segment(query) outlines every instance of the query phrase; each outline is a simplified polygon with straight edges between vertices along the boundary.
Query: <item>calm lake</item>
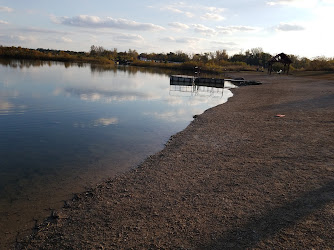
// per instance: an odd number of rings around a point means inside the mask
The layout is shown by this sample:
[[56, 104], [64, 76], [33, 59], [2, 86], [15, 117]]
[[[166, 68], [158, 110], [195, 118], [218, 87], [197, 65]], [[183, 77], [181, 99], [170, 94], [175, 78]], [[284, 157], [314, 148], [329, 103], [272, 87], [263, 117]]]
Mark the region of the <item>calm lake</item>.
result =
[[201, 113], [209, 108], [225, 102], [232, 96], [230, 89], [201, 87], [195, 89], [190, 86], [170, 86], [169, 75], [175, 72], [121, 66], [108, 68], [85, 64], [68, 64], [52, 62], [24, 61], [2, 61], [0, 65], [0, 239], [14, 239], [17, 231], [31, 229], [35, 220], [39, 221], [50, 214], [50, 210], [59, 208], [63, 205], [63, 201], [72, 197], [73, 193], [81, 192], [108, 178], [137, 166], [148, 156], [161, 150], [171, 135], [184, 129], [191, 121], [193, 115]]

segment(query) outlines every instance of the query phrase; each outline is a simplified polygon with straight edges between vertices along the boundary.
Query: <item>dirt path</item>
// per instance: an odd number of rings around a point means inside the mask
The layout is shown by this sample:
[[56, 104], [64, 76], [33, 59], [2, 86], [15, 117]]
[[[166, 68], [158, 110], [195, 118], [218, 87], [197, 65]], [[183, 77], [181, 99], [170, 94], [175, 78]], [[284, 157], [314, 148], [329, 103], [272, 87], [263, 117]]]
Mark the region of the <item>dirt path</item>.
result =
[[[196, 249], [253, 248], [302, 249], [307, 248], [334, 249], [334, 81], [289, 76], [270, 76], [258, 74], [244, 76], [248, 80], [261, 80], [264, 85], [239, 88], [234, 91], [235, 96], [225, 104], [208, 110], [198, 117], [183, 131], [172, 137], [165, 149], [149, 158], [138, 168], [117, 178], [98, 185], [95, 189], [79, 195], [65, 204], [64, 208], [37, 229], [35, 235], [28, 240], [24, 238], [18, 248], [76, 249], [165, 248]], [[284, 117], [274, 117], [278, 114], [284, 114]]]

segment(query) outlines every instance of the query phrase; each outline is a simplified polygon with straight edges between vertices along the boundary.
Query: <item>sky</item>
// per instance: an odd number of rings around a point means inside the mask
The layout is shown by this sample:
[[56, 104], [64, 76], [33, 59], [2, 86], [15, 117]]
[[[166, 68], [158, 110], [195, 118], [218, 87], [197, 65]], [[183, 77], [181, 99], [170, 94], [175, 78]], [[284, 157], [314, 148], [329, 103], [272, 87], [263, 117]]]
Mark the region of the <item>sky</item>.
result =
[[181, 51], [189, 54], [211, 52], [225, 49], [230, 56], [254, 48], [262, 48], [265, 53], [276, 54], [282, 52], [310, 58], [314, 58], [318, 56], [334, 57], [334, 34], [333, 30], [334, 20], [334, 0], [223, 0], [219, 1], [208, 0], [204, 1], [194, 0], [175, 1], [143, 0], [56, 0], [0, 0], [0, 46], [19, 46], [27, 48], [38, 48], [80, 51], [89, 51], [91, 45], [102, 46], [106, 49], [112, 49], [117, 48], [118, 52], [133, 49], [140, 53], [164, 53]]

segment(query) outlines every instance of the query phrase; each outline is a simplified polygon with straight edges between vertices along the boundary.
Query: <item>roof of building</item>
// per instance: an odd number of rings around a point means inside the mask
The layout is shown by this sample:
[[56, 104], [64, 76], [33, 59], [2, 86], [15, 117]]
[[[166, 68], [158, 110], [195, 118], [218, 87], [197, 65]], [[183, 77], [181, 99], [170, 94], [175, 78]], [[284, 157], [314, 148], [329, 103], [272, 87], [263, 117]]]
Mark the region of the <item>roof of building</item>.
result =
[[268, 62], [271, 63], [279, 62], [288, 64], [292, 63], [291, 59], [284, 53], [281, 53], [271, 58]]

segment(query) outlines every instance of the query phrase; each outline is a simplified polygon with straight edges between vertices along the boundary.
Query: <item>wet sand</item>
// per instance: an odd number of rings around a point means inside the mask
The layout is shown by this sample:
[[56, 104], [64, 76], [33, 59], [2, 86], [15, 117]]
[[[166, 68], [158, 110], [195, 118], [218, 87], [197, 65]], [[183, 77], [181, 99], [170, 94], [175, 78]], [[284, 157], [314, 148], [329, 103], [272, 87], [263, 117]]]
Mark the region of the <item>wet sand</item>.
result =
[[[75, 196], [65, 204], [63, 209], [56, 211], [41, 225], [37, 225], [31, 237], [21, 237], [15, 247], [31, 249], [85, 249], [162, 248], [197, 249], [254, 248], [301, 249], [305, 248], [334, 249], [334, 81], [315, 77], [299, 77], [278, 75], [268, 76], [264, 73], [240, 74], [234, 75], [249, 80], [261, 81], [263, 85], [242, 87], [233, 91], [235, 95], [227, 103], [213, 108], [196, 117], [186, 129], [172, 137], [163, 150], [144, 161], [138, 168], [98, 185], [93, 189]], [[278, 113], [285, 116], [277, 117]]]

